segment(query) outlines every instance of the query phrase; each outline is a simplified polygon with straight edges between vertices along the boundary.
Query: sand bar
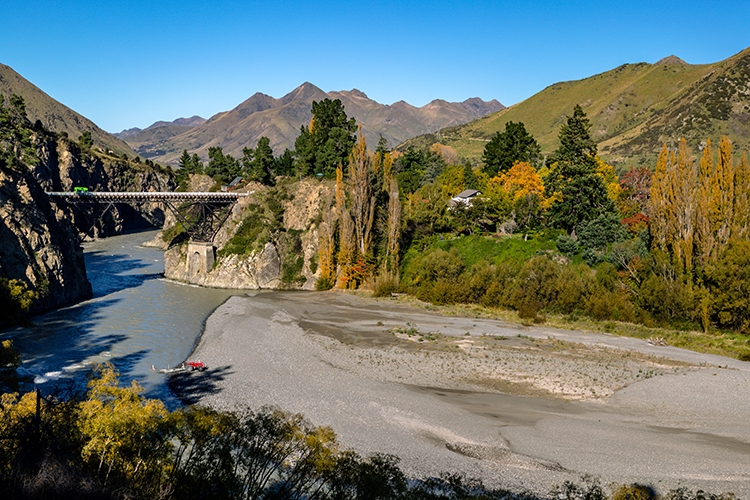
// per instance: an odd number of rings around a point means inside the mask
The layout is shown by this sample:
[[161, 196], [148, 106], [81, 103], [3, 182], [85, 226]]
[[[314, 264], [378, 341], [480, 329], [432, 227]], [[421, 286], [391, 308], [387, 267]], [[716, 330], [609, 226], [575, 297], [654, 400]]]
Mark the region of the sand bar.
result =
[[481, 478], [488, 485], [547, 492], [552, 486], [588, 473], [600, 477], [604, 484], [637, 482], [653, 485], [659, 492], [682, 486], [714, 492], [733, 492], [741, 498], [750, 497], [750, 363], [668, 347], [651, 346], [643, 340], [541, 327], [526, 327], [495, 320], [447, 316], [387, 299], [373, 299], [342, 293], [266, 292], [231, 298], [211, 315], [193, 357], [208, 363], [209, 371], [176, 380], [184, 400], [223, 409], [274, 405], [291, 412], [303, 413], [312, 424], [331, 426], [344, 446], [365, 455], [378, 452], [397, 455], [405, 472], [418, 476], [436, 475], [444, 470]]

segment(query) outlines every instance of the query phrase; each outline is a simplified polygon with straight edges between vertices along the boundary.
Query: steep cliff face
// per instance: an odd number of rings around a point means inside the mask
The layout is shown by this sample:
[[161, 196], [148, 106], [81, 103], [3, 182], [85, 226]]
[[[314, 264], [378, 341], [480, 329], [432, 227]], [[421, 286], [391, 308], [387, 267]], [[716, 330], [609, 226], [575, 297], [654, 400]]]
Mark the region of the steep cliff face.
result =
[[[84, 186], [93, 191], [173, 191], [176, 186], [172, 173], [168, 170], [152, 164], [138, 163], [121, 158], [83, 150], [63, 137], [51, 137], [39, 143], [39, 152], [40, 162], [32, 170], [34, 176], [46, 191], [71, 191], [76, 186]], [[164, 222], [164, 210], [160, 204], [145, 203], [138, 206], [133, 206], [126, 204], [115, 204], [103, 215], [104, 206], [96, 206], [78, 205], [70, 208], [74, 224], [80, 232], [92, 237], [105, 237], [128, 231], [162, 226]]]
[[14, 95], [7, 103], [0, 101], [0, 324], [10, 322], [25, 309], [30, 313], [37, 313], [90, 297], [92, 293], [86, 274], [82, 250], [79, 244], [79, 232], [100, 236], [116, 234], [124, 230], [161, 225], [164, 215], [159, 206], [114, 206], [102, 218], [103, 207], [72, 206], [64, 202], [52, 203], [44, 191], [67, 191], [79, 185], [102, 191], [140, 190], [174, 190], [171, 172], [151, 164], [143, 165], [112, 154], [96, 153], [69, 141], [66, 136], [49, 132], [39, 123], [33, 125], [27, 120], [24, 100]]
[[[322, 206], [331, 200], [332, 188], [324, 182], [307, 179], [302, 181], [272, 188], [254, 184], [240, 189], [251, 194], [236, 204], [230, 217], [218, 233], [210, 249], [203, 246], [184, 242], [165, 251], [165, 276], [172, 279], [208, 287], [244, 289], [314, 289], [319, 273], [317, 267], [318, 243], [318, 221]], [[195, 175], [189, 189], [197, 189], [205, 179]], [[172, 226], [170, 217], [164, 227]]]
[[37, 298], [32, 302], [29, 312], [34, 313], [65, 305], [91, 296], [92, 290], [86, 276], [82, 250], [78, 242], [75, 231], [63, 212], [51, 205], [43, 190], [28, 170], [10, 167], [6, 164], [0, 170], [0, 277], [10, 280], [20, 280]]

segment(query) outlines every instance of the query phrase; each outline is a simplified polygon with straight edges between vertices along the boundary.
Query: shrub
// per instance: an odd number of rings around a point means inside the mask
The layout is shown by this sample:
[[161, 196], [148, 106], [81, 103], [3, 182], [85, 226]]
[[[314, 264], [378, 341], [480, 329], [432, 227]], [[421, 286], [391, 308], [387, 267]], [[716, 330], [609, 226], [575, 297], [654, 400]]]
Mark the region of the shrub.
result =
[[511, 298], [513, 305], [519, 313], [522, 318], [534, 318], [542, 308], [552, 305], [556, 302], [558, 278], [561, 266], [546, 256], [534, 257], [524, 265], [516, 280]]
[[335, 283], [330, 277], [326, 276], [321, 276], [316, 282], [316, 291], [324, 291], [332, 289]]
[[557, 283], [556, 303], [555, 308], [560, 312], [566, 314], [570, 314], [579, 309], [583, 309], [582, 304], [583, 298], [587, 292], [587, 288], [591, 288], [591, 278], [587, 277], [590, 273], [588, 267], [582, 266], [586, 271], [583, 275], [575, 269], [569, 266], [565, 266], [560, 271]]
[[579, 244], [583, 249], [600, 249], [607, 246], [607, 244], [625, 240], [628, 239], [628, 234], [618, 215], [613, 213], [603, 213], [590, 221], [579, 226], [578, 231]]
[[597, 285], [609, 291], [613, 291], [621, 281], [617, 272], [617, 268], [612, 264], [608, 262], [603, 262], [597, 266], [595, 278]]
[[602, 321], [605, 320], [612, 320], [628, 322], [633, 322], [636, 317], [634, 306], [629, 301], [627, 295], [621, 292], [615, 292], [602, 288], [598, 288], [587, 298], [585, 312], [594, 319]]
[[373, 297], [386, 297], [391, 296], [391, 294], [397, 291], [398, 287], [397, 279], [393, 276], [389, 275], [381, 275], [375, 278], [373, 285]]
[[557, 249], [563, 254], [570, 257], [577, 254], [579, 250], [579, 246], [577, 241], [567, 235], [561, 235], [557, 238], [556, 245]]
[[628, 485], [622, 485], [613, 492], [609, 500], [655, 500], [657, 497], [654, 491], [651, 487], [638, 484], [632, 484]]

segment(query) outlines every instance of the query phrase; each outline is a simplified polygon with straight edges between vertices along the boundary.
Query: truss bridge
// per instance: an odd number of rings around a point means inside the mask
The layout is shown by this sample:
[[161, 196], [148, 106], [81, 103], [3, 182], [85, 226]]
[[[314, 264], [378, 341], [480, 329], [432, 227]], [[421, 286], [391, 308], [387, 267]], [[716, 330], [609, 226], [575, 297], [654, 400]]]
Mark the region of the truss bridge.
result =
[[81, 190], [70, 192], [49, 192], [45, 193], [53, 200], [64, 201], [71, 204], [107, 204], [100, 218], [116, 203], [138, 204], [145, 203], [161, 203], [174, 214], [177, 220], [182, 224], [192, 241], [210, 243], [231, 213], [232, 207], [241, 198], [247, 196], [251, 193], [225, 192], [97, 192]]

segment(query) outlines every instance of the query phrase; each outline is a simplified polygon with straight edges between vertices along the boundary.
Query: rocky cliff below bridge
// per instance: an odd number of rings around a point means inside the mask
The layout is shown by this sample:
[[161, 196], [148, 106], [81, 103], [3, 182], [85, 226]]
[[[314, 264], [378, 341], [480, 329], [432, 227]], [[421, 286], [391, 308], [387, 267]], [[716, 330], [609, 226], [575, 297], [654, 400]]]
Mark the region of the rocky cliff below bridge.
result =
[[[212, 244], [193, 243], [179, 237], [180, 225], [168, 214], [164, 232], [152, 244], [162, 242], [165, 248], [165, 276], [179, 281], [210, 287], [244, 289], [314, 289], [319, 274], [318, 263], [318, 231], [322, 208], [332, 202], [333, 190], [330, 182], [311, 179], [294, 182], [290, 180], [271, 188], [253, 182], [238, 189], [249, 194], [234, 206], [227, 222], [221, 227]], [[212, 181], [205, 176], [191, 176], [190, 191], [208, 190]]]

